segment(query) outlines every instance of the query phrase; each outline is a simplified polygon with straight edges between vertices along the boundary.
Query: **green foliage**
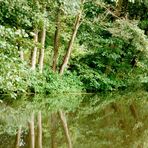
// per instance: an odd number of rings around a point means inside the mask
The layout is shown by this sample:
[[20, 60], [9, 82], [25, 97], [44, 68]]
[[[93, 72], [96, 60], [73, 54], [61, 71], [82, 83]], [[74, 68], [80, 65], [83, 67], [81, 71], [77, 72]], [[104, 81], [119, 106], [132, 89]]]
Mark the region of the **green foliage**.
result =
[[144, 51], [146, 55], [148, 50], [147, 45], [147, 39], [146, 35], [145, 35], [143, 30], [141, 30], [138, 26], [138, 22], [134, 21], [122, 20], [117, 20], [116, 22], [112, 24], [112, 28], [108, 29], [112, 34], [112, 35], [116, 37], [121, 38], [126, 42], [130, 44], [135, 48], [135, 53], [139, 51]]
[[65, 14], [72, 14], [70, 15], [74, 14], [78, 14], [77, 13], [80, 8], [81, 2], [81, 0], [77, 0], [73, 1], [74, 0], [69, 0], [69, 2], [66, 1], [68, 0], [58, 0], [58, 1], [60, 4], [60, 6], [62, 10]]
[[72, 92], [70, 93], [77, 92], [81, 92], [83, 87], [82, 88], [82, 84], [79, 79], [76, 75], [77, 74], [71, 73], [66, 73], [65, 75], [61, 76], [58, 74], [50, 73], [48, 73], [48, 77], [46, 73], [46, 79], [47, 83], [46, 88], [47, 92], [49, 91], [50, 93], [54, 93], [58, 92], [61, 93], [65, 93]]
[[14, 57], [12, 59], [12, 57], [10, 58], [5, 55], [2, 55], [1, 53], [1, 58], [0, 62], [3, 64], [0, 67], [0, 74], [1, 72], [0, 79], [0, 94], [7, 94], [11, 96], [9, 97], [16, 98], [17, 95], [21, 93], [25, 93], [28, 87], [28, 85], [30, 82], [28, 80], [29, 72], [25, 64], [21, 62], [21, 61]]
[[[119, 19], [111, 23], [107, 22], [101, 25], [97, 25], [99, 21], [95, 21], [96, 19], [96, 9], [86, 9], [88, 14], [90, 10], [91, 17], [86, 15], [86, 21], [81, 25], [78, 37], [79, 43], [83, 44], [82, 49], [84, 51], [83, 55], [78, 54], [74, 57], [70, 68], [72, 71], [76, 71], [79, 76], [80, 76], [81, 80], [85, 85], [86, 90], [91, 91], [96, 91], [114, 90], [120, 88], [126, 88], [130, 86], [134, 86], [141, 83], [141, 78], [143, 74], [147, 76], [147, 70], [148, 44], [147, 46], [148, 40], [143, 30], [138, 27], [138, 22]], [[86, 5], [86, 8], [91, 5], [95, 6], [91, 3], [90, 5]]]
[[[55, 1], [43, 0], [45, 1], [37, 0], [36, 2], [32, 0], [5, 0], [0, 1], [1, 6], [0, 11], [0, 61], [1, 62], [0, 69], [1, 74], [0, 77], [0, 89], [1, 93], [6, 93], [15, 98], [18, 93], [28, 93], [32, 92], [37, 93], [56, 93], [79, 92], [87, 90], [92, 92], [121, 89], [137, 84], [138, 86], [142, 82], [147, 88], [147, 82], [148, 78], [147, 73], [148, 43], [146, 35], [147, 35], [147, 13], [144, 12], [148, 9], [146, 3], [139, 3], [136, 1], [133, 3], [129, 2], [127, 9], [130, 20], [121, 18], [116, 18], [112, 13], [113, 7], [115, 6], [112, 2], [105, 3], [98, 1], [85, 1], [85, 5], [82, 5], [80, 0], [68, 2], [64, 0]], [[83, 14], [80, 27], [78, 33], [77, 39], [73, 47], [74, 49], [71, 62], [68, 66], [68, 71], [62, 77], [57, 73], [53, 73], [50, 66], [52, 65], [52, 53], [55, 28], [56, 28], [56, 18], [57, 10], [60, 9], [60, 36], [59, 42], [61, 42], [57, 67], [59, 66], [62, 62], [65, 51], [70, 38], [75, 17], [82, 7], [83, 9]], [[35, 72], [30, 70], [30, 54], [35, 45], [33, 41], [33, 35], [35, 30], [39, 30], [39, 43], [41, 40], [41, 30], [45, 23], [47, 34], [45, 46], [44, 70], [43, 75], [39, 73], [37, 67]], [[25, 60], [21, 62], [20, 55], [20, 51], [24, 52]], [[41, 48], [41, 44], [37, 43], [38, 50]], [[133, 20], [135, 17], [138, 21]], [[38, 59], [38, 51], [36, 60]]]
[[0, 79], [0, 89], [1, 93], [6, 93], [12, 97], [13, 98], [15, 98], [17, 93], [24, 93], [26, 90], [28, 86], [28, 82], [27, 78], [29, 74], [29, 71], [26, 65], [26, 63], [23, 63], [19, 57], [19, 54], [20, 50], [26, 50], [27, 47], [28, 49], [30, 44], [31, 46], [31, 42], [28, 41], [28, 34], [23, 30], [12, 28], [7, 28], [3, 26], [0, 26], [0, 64], [1, 62], [0, 69], [0, 74], [1, 72]]
[[[48, 26], [49, 18], [48, 20], [49, 15], [48, 15], [47, 11], [44, 11], [45, 6], [51, 4], [51, 2], [45, 1], [46, 2], [41, 2], [37, 1], [35, 2], [31, 0], [1, 0], [0, 2], [1, 6], [0, 13], [0, 20], [2, 25], [12, 26], [17, 28], [32, 29], [41, 29], [44, 23], [45, 20], [46, 22], [46, 26]], [[50, 8], [49, 6], [48, 10]]]
[[[141, 141], [147, 146], [147, 131], [143, 130], [147, 122], [145, 119], [147, 112], [147, 93], [142, 93], [136, 90], [144, 86], [148, 91], [148, 30], [147, 11], [148, 9], [147, 0], [128, 0], [128, 4], [123, 3], [121, 10], [121, 16], [116, 15], [116, 10], [115, 1], [107, 0], [86, 0], [84, 5], [81, 4], [81, 0], [58, 0], [54, 1], [46, 0], [0, 0], [0, 79], [0, 94], [7, 94], [8, 104], [10, 100], [12, 106], [5, 105], [3, 100], [0, 100], [0, 114], [2, 114], [0, 121], [0, 134], [6, 133], [14, 135], [18, 127], [18, 122], [26, 130], [27, 122], [33, 110], [36, 114], [38, 110], [42, 110], [43, 116], [43, 120], [47, 121], [45, 117], [47, 113], [56, 112], [60, 109], [70, 112], [69, 121], [75, 125], [70, 129], [74, 138], [73, 142], [75, 147], [110, 147], [114, 144], [115, 147], [121, 147], [127, 138], [132, 142], [127, 147], [137, 146], [138, 147]], [[79, 12], [81, 8], [83, 10], [82, 17], [80, 21], [80, 27], [73, 48], [72, 58], [68, 66], [68, 70], [61, 76], [58, 72], [70, 39], [73, 29], [75, 17]], [[57, 72], [52, 72], [52, 57], [54, 46], [54, 36], [57, 25], [57, 10], [60, 10], [59, 47], [59, 54], [57, 66]], [[46, 35], [44, 65], [44, 69], [43, 74], [39, 73], [38, 65], [39, 51], [41, 48], [41, 36], [44, 25], [46, 29]], [[133, 95], [122, 96], [117, 94], [113, 95], [105, 94], [104, 91], [120, 90], [127, 88], [132, 89], [137, 88]], [[36, 60], [36, 69], [33, 71], [30, 66], [30, 56], [35, 46], [38, 48]], [[94, 92], [103, 91], [103, 97], [97, 96], [76, 96], [75, 93], [82, 93], [83, 91]], [[134, 102], [140, 111], [137, 119], [132, 115], [129, 106]], [[32, 97], [19, 99], [21, 95], [30, 93], [37, 94], [46, 94], [46, 95]], [[39, 40], [37, 44], [33, 42], [34, 31], [39, 31]], [[119, 104], [119, 112], [121, 107], [125, 105], [124, 111], [120, 113], [114, 108], [113, 103]], [[24, 61], [20, 57], [21, 50], [24, 54]], [[124, 118], [129, 124], [123, 125]], [[58, 137], [63, 137], [60, 131]], [[143, 135], [140, 134], [139, 131], [144, 131]], [[48, 126], [43, 123], [43, 127]], [[17, 99], [13, 102], [12, 98]], [[50, 139], [48, 133], [48, 141]], [[84, 146], [81, 142], [84, 141]], [[16, 101], [22, 101], [21, 103]]]
[[[70, 73], [63, 76], [62, 77], [57, 74], [50, 72], [42, 74], [37, 73], [33, 72], [32, 71], [27, 69], [28, 67], [19, 60], [14, 59], [10, 59], [13, 60], [8, 62], [10, 62], [9, 64], [6, 62], [0, 61], [4, 63], [6, 67], [2, 67], [0, 72], [1, 72], [0, 80], [1, 83], [0, 88], [1, 94], [5, 93], [9, 95], [13, 98], [14, 98], [18, 97], [16, 96], [23, 93], [31, 93], [50, 94], [54, 94], [71, 93], [82, 92], [83, 88], [84, 88], [82, 83], [79, 79], [75, 74], [70, 74]], [[5, 60], [9, 60], [8, 57], [7, 59], [3, 59]], [[13, 66], [13, 70], [12, 68]]]
[[30, 49], [30, 48], [34, 46], [32, 46], [32, 42], [33, 41], [29, 40], [29, 36], [24, 29], [16, 29], [15, 27], [13, 28], [2, 26], [0, 25], [0, 53], [2, 53], [10, 57], [13, 56], [18, 57], [19, 51], [22, 50]]
[[31, 87], [30, 89], [36, 93], [44, 93], [49, 94], [64, 93], [68, 93], [68, 92], [72, 93], [77, 92], [81, 92], [83, 88], [83, 84], [80, 81], [78, 77], [74, 74], [68, 73], [62, 76], [61, 76], [57, 73], [49, 72], [51, 71], [47, 71], [42, 74], [42, 75], [37, 73], [32, 76], [30, 80], [31, 84], [30, 87]]
[[29, 6], [27, 1], [25, 0], [11, 0], [13, 1], [9, 0], [2, 0], [0, 1], [1, 7], [0, 12], [1, 16], [0, 14], [1, 19], [0, 20], [1, 20], [1, 24], [6, 25], [4, 24], [8, 25], [11, 25], [17, 27], [27, 27], [32, 25], [30, 21], [31, 8]]
[[33, 42], [30, 36], [22, 29], [10, 28], [2, 26], [0, 26], [0, 64], [1, 62], [0, 69], [0, 92], [1, 94], [5, 93], [9, 95], [13, 98], [16, 98], [18, 94], [33, 92], [38, 93], [54, 93], [59, 92], [59, 93], [72, 91], [71, 92], [81, 91], [82, 89], [82, 85], [79, 79], [73, 74], [68, 73], [64, 76], [62, 77], [57, 74], [55, 74], [52, 72], [46, 71], [42, 74], [38, 73], [38, 71], [34, 72], [31, 70], [27, 63], [21, 60], [19, 56], [19, 52], [22, 51], [25, 53], [33, 48], [34, 46]]

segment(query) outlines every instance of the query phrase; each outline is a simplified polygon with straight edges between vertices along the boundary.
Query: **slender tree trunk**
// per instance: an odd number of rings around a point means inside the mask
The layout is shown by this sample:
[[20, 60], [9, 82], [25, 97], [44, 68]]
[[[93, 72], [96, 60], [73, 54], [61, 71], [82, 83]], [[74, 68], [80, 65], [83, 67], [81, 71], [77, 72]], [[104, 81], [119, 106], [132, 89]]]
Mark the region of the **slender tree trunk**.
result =
[[24, 53], [21, 49], [19, 52], [20, 56], [20, 58], [23, 62], [24, 60]]
[[34, 113], [32, 113], [31, 120], [30, 122], [29, 120], [29, 124], [30, 136], [29, 142], [30, 144], [30, 148], [35, 148], [35, 136], [34, 123]]
[[[75, 21], [74, 28], [71, 38], [69, 42], [67, 51], [64, 58], [63, 62], [60, 69], [60, 75], [63, 75], [65, 68], [66, 68], [69, 61], [72, 50], [72, 48], [74, 41], [76, 37], [77, 32], [79, 28], [82, 14], [82, 9], [79, 14], [77, 16]], [[65, 133], [68, 145], [68, 148], [72, 148], [72, 144], [68, 128], [66, 117], [64, 111], [61, 110], [58, 112], [63, 126]], [[83, 4], [85, 0], [81, 0], [82, 5]]]
[[[60, 8], [57, 9], [56, 20], [56, 28], [54, 38], [54, 50], [53, 61], [52, 66], [53, 72], [56, 72], [57, 64], [58, 56], [59, 44], [59, 40], [60, 24]], [[51, 116], [51, 146], [52, 148], [56, 148], [57, 146], [56, 138], [57, 124], [57, 113], [52, 113]]]
[[41, 74], [43, 70], [43, 68], [44, 56], [45, 42], [46, 36], [46, 32], [45, 21], [44, 24], [41, 37], [41, 46], [42, 46], [40, 50], [39, 59], [39, 68]]
[[56, 72], [57, 61], [58, 57], [59, 43], [59, 39], [60, 25], [60, 11], [58, 8], [57, 12], [58, 10], [57, 14], [56, 23], [56, 28], [54, 38], [54, 49], [53, 62], [52, 67], [54, 72]]
[[20, 126], [17, 133], [16, 137], [16, 141], [15, 148], [19, 148], [20, 146], [21, 134], [21, 126]]
[[35, 46], [32, 53], [31, 58], [31, 66], [32, 70], [35, 70], [36, 66], [36, 62], [37, 50], [37, 46], [36, 45], [38, 41], [38, 31], [36, 31], [34, 37], [34, 42]]
[[123, 129], [126, 129], [127, 128], [126, 119], [123, 115], [124, 111], [123, 105], [122, 107], [121, 105], [114, 102], [111, 104], [111, 107], [114, 109], [115, 113], [116, 111], [119, 116], [120, 117], [118, 122], [118, 126]]
[[57, 148], [56, 134], [57, 130], [57, 113], [51, 113], [51, 148]]
[[131, 113], [136, 120], [138, 120], [139, 117], [138, 114], [135, 103], [134, 102], [130, 105], [130, 109]]
[[74, 41], [76, 37], [77, 32], [80, 25], [81, 15], [82, 17], [82, 11], [77, 15], [76, 19], [73, 32], [71, 38], [69, 42], [67, 51], [64, 58], [63, 62], [60, 69], [60, 75], [62, 75], [65, 69], [66, 68], [69, 61], [72, 50], [72, 48]]
[[67, 141], [68, 145], [68, 148], [72, 148], [72, 144], [69, 132], [67, 122], [66, 117], [64, 112], [60, 110], [59, 113], [60, 118], [64, 129]]
[[37, 148], [42, 148], [42, 120], [41, 111], [39, 111], [38, 116], [38, 137], [37, 144], [38, 142]]

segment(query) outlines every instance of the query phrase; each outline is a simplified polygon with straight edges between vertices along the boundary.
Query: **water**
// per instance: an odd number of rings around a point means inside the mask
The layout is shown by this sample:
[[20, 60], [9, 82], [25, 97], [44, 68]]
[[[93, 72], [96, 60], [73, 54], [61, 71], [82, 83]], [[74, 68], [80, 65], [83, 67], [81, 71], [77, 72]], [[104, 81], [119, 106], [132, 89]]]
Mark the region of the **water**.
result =
[[[56, 112], [60, 109], [65, 110], [73, 146], [75, 148], [148, 148], [148, 92], [142, 91], [138, 91], [134, 92], [121, 92], [102, 94], [65, 94], [61, 95], [39, 96], [41, 95], [33, 96], [26, 96], [19, 99], [11, 102], [5, 101], [0, 104], [0, 148], [14, 148], [16, 136], [15, 135], [20, 125], [22, 126], [23, 131], [20, 144], [20, 148], [28, 148], [28, 122], [30, 118], [33, 111], [35, 115], [35, 128], [37, 125], [37, 114], [41, 109], [42, 113], [43, 133], [43, 148], [51, 148], [51, 138], [50, 134], [51, 128], [51, 122], [50, 116], [52, 112]], [[65, 148], [67, 147], [64, 133], [59, 118], [58, 118], [56, 127], [57, 131], [56, 139], [58, 148]], [[37, 133], [37, 129], [35, 132]]]

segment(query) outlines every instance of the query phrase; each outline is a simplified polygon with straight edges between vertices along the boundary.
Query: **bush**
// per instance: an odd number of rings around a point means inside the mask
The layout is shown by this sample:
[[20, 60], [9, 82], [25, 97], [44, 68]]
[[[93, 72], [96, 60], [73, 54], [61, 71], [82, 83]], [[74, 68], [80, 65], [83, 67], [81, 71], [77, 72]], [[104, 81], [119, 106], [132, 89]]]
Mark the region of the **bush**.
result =
[[24, 93], [25, 93], [28, 87], [29, 83], [29, 79], [28, 79], [30, 71], [29, 73], [29, 71], [25, 64], [21, 62], [21, 61], [16, 58], [12, 57], [10, 58], [5, 55], [2, 55], [1, 53], [1, 60], [0, 62], [2, 63], [0, 67], [0, 92], [1, 94], [5, 94], [5, 93], [9, 95], [13, 98], [16, 98], [17, 94]]

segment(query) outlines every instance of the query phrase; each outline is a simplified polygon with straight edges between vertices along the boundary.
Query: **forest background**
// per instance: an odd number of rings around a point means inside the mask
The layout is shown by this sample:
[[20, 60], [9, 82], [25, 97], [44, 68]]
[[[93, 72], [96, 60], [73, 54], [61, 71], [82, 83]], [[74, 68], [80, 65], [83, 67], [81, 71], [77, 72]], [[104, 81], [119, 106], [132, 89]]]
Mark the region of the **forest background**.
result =
[[7, 94], [13, 99], [22, 94], [37, 93], [49, 94], [58, 93], [65, 93], [94, 92], [109, 91], [131, 89], [139, 89], [143, 88], [148, 89], [148, 15], [148, 4], [147, 0], [84, 0], [30, 0], [0, 0], [0, 94]]

